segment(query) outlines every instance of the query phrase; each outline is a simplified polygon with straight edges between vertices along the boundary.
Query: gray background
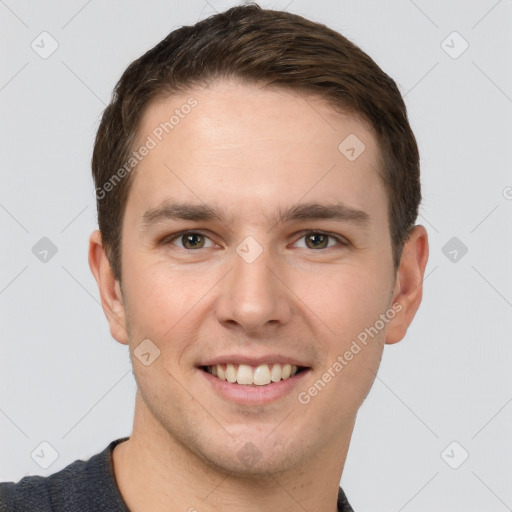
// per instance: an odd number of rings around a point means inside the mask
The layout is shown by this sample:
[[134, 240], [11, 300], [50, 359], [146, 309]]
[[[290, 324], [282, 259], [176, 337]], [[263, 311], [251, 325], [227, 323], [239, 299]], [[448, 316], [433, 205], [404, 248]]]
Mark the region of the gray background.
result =
[[[426, 273], [423, 303], [404, 341], [385, 349], [382, 365], [372, 391], [360, 411], [341, 483], [356, 511], [504, 511], [512, 508], [512, 386], [511, 367], [512, 247], [510, 227], [512, 218], [512, 29], [512, 1], [485, 0], [437, 2], [415, 0], [373, 1], [285, 1], [259, 3], [264, 7], [284, 9], [327, 24], [355, 42], [395, 79], [404, 95], [421, 152], [424, 201], [418, 221], [429, 230], [431, 254]], [[119, 76], [129, 63], [174, 29], [231, 6], [237, 2], [205, 1], [71, 1], [37, 2], [0, 0], [1, 67], [0, 72], [1, 165], [0, 220], [2, 243], [0, 270], [1, 346], [0, 371], [0, 479], [16, 481], [27, 474], [52, 474], [76, 459], [91, 457], [114, 439], [131, 433], [135, 389], [127, 349], [111, 338], [100, 304], [98, 291], [87, 262], [88, 235], [97, 227], [90, 164], [94, 134], [102, 111]], [[44, 257], [36, 243], [45, 236], [58, 248]], [[45, 59], [30, 46], [34, 40], [39, 52], [51, 50], [52, 41], [44, 30], [59, 44], [57, 50]]]

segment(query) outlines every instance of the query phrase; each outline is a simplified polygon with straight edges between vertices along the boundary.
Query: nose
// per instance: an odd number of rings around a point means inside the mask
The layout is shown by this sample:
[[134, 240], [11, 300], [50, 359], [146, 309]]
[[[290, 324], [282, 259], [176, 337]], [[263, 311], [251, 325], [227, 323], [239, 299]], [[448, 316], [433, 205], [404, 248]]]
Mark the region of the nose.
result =
[[288, 323], [292, 315], [292, 308], [293, 294], [286, 285], [285, 267], [270, 256], [266, 248], [253, 262], [241, 252], [233, 254], [233, 267], [224, 280], [221, 281], [221, 290], [217, 305], [217, 315], [219, 322], [227, 326], [238, 326], [249, 333], [257, 334], [269, 329]]

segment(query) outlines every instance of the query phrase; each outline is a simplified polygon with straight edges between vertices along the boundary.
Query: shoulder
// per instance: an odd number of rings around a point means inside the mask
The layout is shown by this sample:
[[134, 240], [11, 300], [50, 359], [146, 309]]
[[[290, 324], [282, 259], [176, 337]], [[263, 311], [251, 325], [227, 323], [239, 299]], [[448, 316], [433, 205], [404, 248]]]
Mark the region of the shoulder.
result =
[[342, 488], [340, 487], [339, 486], [338, 497], [337, 506], [338, 512], [354, 512], [354, 511], [349, 502]]
[[0, 482], [0, 512], [14, 512], [35, 511], [39, 512], [62, 511], [72, 512], [77, 511], [84, 512], [90, 510], [102, 510], [115, 512], [127, 510], [124, 506], [114, 479], [111, 460], [111, 452], [114, 446], [127, 438], [122, 438], [112, 442], [102, 451], [94, 455], [89, 460], [77, 460], [55, 473], [46, 477], [33, 475], [24, 477], [18, 482]]

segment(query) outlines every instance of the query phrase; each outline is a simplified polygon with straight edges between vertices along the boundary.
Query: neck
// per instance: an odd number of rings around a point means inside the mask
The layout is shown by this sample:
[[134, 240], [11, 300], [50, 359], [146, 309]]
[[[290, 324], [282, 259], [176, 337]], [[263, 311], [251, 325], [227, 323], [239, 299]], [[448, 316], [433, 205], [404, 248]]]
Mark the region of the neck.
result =
[[131, 512], [142, 512], [148, 510], [156, 512], [168, 512], [178, 510], [193, 512], [211, 512], [223, 509], [228, 504], [235, 510], [254, 512], [273, 510], [288, 512], [299, 510], [317, 510], [335, 512], [340, 478], [343, 470], [354, 424], [336, 440], [335, 444], [327, 446], [312, 459], [305, 461], [286, 472], [250, 477], [229, 473], [205, 460], [177, 441], [151, 414], [137, 391], [134, 425], [130, 439], [116, 446], [113, 453], [114, 474], [122, 496]]

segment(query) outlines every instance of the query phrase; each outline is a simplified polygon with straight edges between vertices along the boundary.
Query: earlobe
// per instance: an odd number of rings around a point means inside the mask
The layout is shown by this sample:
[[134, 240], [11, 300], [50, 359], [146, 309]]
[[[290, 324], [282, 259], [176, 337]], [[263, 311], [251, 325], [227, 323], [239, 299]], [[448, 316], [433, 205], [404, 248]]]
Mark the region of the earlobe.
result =
[[404, 245], [399, 268], [397, 274], [391, 305], [398, 304], [402, 307], [399, 312], [389, 324], [386, 333], [386, 344], [393, 344], [398, 342], [405, 337], [407, 330], [413, 319], [420, 305], [422, 298], [424, 273], [428, 259], [429, 250], [428, 245], [428, 237], [426, 229], [420, 225], [416, 225], [409, 238]]
[[98, 286], [100, 294], [102, 307], [110, 327], [111, 336], [122, 344], [128, 344], [128, 337], [126, 327], [126, 319], [123, 296], [119, 283], [114, 277], [111, 266], [106, 254], [101, 235], [100, 230], [95, 230], [91, 235], [89, 241], [89, 249], [88, 258], [90, 269], [94, 276]]

